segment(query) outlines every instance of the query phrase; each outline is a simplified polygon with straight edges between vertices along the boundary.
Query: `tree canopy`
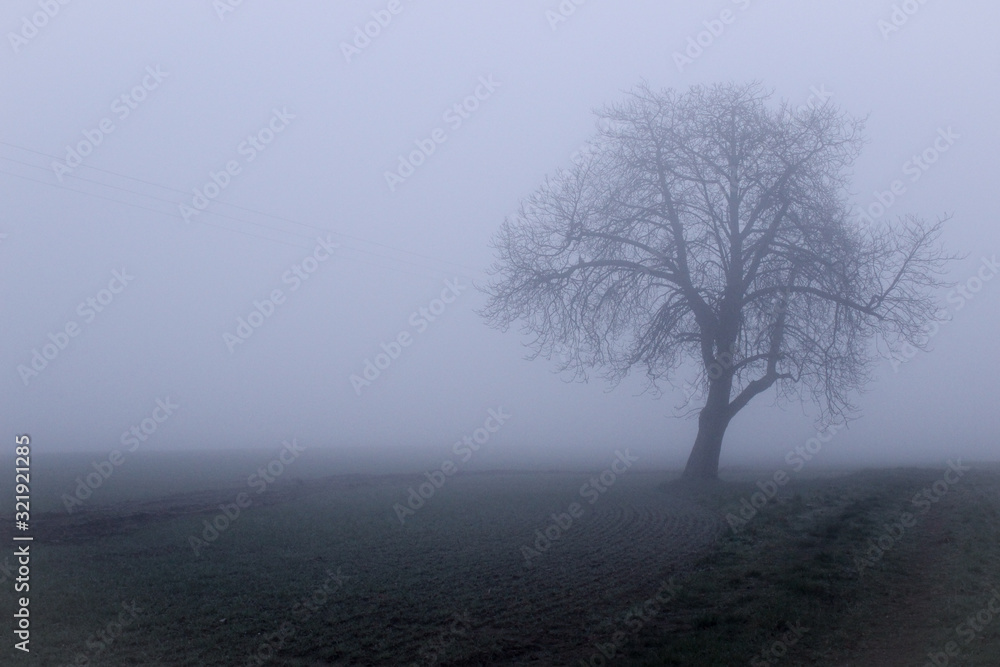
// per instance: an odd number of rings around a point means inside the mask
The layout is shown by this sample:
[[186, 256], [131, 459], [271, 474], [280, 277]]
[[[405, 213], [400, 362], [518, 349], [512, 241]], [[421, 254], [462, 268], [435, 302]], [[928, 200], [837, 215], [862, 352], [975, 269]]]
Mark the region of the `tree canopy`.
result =
[[684, 93], [639, 86], [623, 101], [598, 111], [599, 129], [580, 160], [523, 200], [516, 216], [506, 220], [493, 241], [498, 257], [485, 290], [490, 297], [482, 313], [490, 324], [504, 330], [517, 321], [538, 355], [571, 349], [561, 365], [583, 378], [594, 368], [614, 383], [641, 368], [655, 390], [659, 380], [672, 381], [686, 359], [696, 362], [706, 402], [699, 412], [699, 432], [684, 475], [694, 478], [716, 477], [722, 438], [732, 417], [756, 396], [774, 387], [778, 397], [816, 401], [823, 419], [840, 422], [853, 414], [852, 394], [867, 384], [878, 351], [875, 342], [922, 344], [922, 330], [938, 311], [934, 295], [948, 258], [938, 243], [944, 219], [930, 223], [911, 215], [891, 224], [865, 225], [854, 215], [848, 200], [849, 169], [863, 147], [863, 122], [830, 105], [797, 111], [786, 103], [768, 105], [772, 94], [757, 83], [695, 87]]

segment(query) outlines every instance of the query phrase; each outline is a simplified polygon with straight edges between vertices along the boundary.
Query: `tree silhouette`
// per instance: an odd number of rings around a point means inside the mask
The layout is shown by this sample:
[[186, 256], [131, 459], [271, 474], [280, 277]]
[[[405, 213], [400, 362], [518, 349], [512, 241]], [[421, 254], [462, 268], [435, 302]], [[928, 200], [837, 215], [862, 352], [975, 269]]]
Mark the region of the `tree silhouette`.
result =
[[482, 314], [491, 325], [504, 330], [517, 321], [537, 354], [562, 356], [560, 367], [585, 380], [591, 367], [615, 383], [636, 368], [644, 369], [651, 389], [658, 391], [658, 380], [672, 381], [686, 359], [695, 361], [706, 402], [699, 411], [698, 432], [683, 476], [689, 479], [716, 478], [723, 437], [733, 417], [756, 396], [774, 387], [780, 399], [812, 399], [820, 405], [822, 421], [841, 422], [852, 416], [851, 393], [862, 388], [878, 355], [876, 342], [925, 344], [922, 329], [938, 312], [932, 295], [950, 258], [938, 244], [944, 218], [929, 224], [911, 215], [892, 224], [865, 225], [852, 215], [846, 198], [847, 172], [862, 147], [863, 122], [827, 105], [797, 112], [785, 103], [769, 108], [770, 93], [756, 83], [695, 87], [685, 94], [639, 86], [622, 102], [598, 111], [599, 130], [580, 160], [524, 200], [515, 218], [506, 220], [492, 242], [498, 256], [484, 290], [489, 298]]

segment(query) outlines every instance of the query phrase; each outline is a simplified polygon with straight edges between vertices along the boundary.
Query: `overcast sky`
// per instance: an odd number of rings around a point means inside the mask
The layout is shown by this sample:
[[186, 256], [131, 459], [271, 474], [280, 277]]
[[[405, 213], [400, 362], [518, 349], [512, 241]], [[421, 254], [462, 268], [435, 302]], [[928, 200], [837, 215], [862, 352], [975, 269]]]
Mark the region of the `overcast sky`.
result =
[[[0, 299], [3, 327], [0, 400], [4, 433], [31, 433], [36, 452], [116, 449], [124, 432], [146, 419], [162, 419], [141, 446], [148, 450], [277, 446], [284, 439], [342, 450], [345, 460], [378, 451], [384, 463], [414, 451], [430, 460], [450, 457], [453, 442], [483, 426], [492, 408], [510, 415], [474, 462], [481, 467], [599, 463], [626, 445], [649, 467], [683, 464], [694, 438], [695, 421], [674, 416], [684, 393], [641, 394], [642, 382], [568, 384], [545, 359], [528, 362], [522, 336], [489, 329], [475, 312], [484, 302], [473, 286], [491, 262], [490, 236], [547, 175], [569, 166], [572, 154], [594, 133], [593, 111], [644, 80], [656, 88], [757, 79], [796, 106], [827, 98], [851, 114], [868, 117], [868, 143], [854, 170], [854, 203], [867, 209], [897, 179], [903, 186], [885, 214], [954, 215], [944, 238], [950, 250], [969, 254], [952, 275], [964, 284], [1000, 247], [996, 199], [1000, 58], [995, 35], [1000, 9], [994, 2], [905, 2], [912, 16], [885, 0], [656, 2], [456, 1], [290, 2], [181, 0], [78, 2], [7, 0], [0, 11], [0, 91]], [[974, 282], [974, 299], [941, 299], [953, 317], [932, 340], [933, 350], [896, 365], [884, 361], [859, 404], [865, 414], [825, 448], [824, 463], [938, 462], [950, 457], [996, 458], [999, 281]], [[764, 394], [734, 420], [724, 443], [722, 465], [775, 461], [814, 434], [811, 408], [781, 410]], [[369, 385], [350, 381], [400, 336], [408, 342]], [[927, 150], [937, 160], [922, 169], [909, 160]]]

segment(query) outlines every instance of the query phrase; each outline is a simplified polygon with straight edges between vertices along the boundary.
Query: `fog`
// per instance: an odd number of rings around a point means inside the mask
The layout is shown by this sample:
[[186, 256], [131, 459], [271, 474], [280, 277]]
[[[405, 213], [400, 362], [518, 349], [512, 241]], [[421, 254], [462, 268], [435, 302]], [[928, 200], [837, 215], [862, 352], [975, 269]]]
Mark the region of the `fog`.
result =
[[[830, 101], [855, 116], [868, 116], [866, 148], [854, 167], [853, 200], [862, 211], [892, 195], [884, 215], [953, 216], [943, 237], [948, 250], [967, 255], [949, 275], [971, 296], [939, 295], [950, 316], [924, 352], [893, 351], [899, 361], [880, 362], [858, 404], [864, 414], [825, 446], [819, 465], [888, 465], [996, 458], [999, 281], [970, 281], [1000, 247], [993, 183], [998, 147], [995, 28], [1000, 11], [993, 3], [922, 3], [914, 14], [895, 14], [893, 2], [610, 2], [606, 1], [266, 3], [249, 0], [71, 3], [15, 0], [0, 9], [6, 44], [0, 50], [0, 194], [0, 264], [4, 334], [0, 399], [5, 434], [30, 433], [35, 452], [105, 452], [125, 445], [130, 428], [156, 425], [136, 447], [149, 451], [252, 448], [277, 450], [284, 439], [329, 452], [347, 468], [413, 471], [452, 456], [453, 444], [484, 426], [493, 409], [508, 415], [468, 464], [471, 469], [598, 466], [626, 445], [645, 469], [683, 466], [694, 439], [697, 420], [680, 417], [684, 377], [659, 397], [644, 391], [642, 373], [614, 387], [595, 373], [587, 383], [570, 382], [551, 359], [528, 360], [525, 336], [491, 329], [479, 315], [495, 231], [546, 178], [566, 168], [595, 129], [594, 109], [618, 101], [638, 83], [684, 91], [694, 84], [758, 80], [794, 106]], [[734, 419], [723, 446], [722, 466], [770, 465], [815, 434], [813, 406], [777, 408], [765, 393]], [[418, 150], [417, 166], [399, 166]]]

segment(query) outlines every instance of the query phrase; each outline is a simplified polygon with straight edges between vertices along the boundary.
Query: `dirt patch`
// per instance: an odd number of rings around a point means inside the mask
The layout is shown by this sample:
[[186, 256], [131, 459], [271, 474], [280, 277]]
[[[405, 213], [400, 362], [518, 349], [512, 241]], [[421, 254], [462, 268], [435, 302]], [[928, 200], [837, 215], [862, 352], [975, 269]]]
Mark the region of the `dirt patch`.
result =
[[[247, 493], [252, 499], [255, 506], [264, 507], [293, 501], [310, 494], [334, 488], [352, 489], [382, 483], [392, 483], [395, 477], [367, 475], [347, 475], [309, 480], [294, 479], [287, 482], [278, 481], [260, 494], [245, 486], [225, 489], [180, 494], [144, 501], [108, 505], [82, 506], [71, 512], [32, 513], [31, 530], [35, 542], [43, 544], [78, 543], [119, 535], [126, 535], [151, 523], [200, 514], [218, 514], [221, 504], [232, 503], [239, 493]], [[8, 539], [17, 534], [12, 525], [13, 516], [0, 516], [4, 524], [3, 536]]]

